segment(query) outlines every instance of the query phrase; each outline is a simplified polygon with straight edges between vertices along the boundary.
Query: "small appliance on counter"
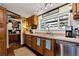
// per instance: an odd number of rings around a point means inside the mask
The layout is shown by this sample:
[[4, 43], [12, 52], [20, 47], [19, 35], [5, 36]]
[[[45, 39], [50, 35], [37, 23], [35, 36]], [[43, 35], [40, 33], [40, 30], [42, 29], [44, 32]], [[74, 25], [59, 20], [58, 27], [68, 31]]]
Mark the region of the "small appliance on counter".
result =
[[79, 29], [77, 28], [74, 29], [75, 38], [79, 38]]
[[70, 37], [73, 38], [73, 26], [66, 26], [65, 29], [65, 35], [66, 37]]

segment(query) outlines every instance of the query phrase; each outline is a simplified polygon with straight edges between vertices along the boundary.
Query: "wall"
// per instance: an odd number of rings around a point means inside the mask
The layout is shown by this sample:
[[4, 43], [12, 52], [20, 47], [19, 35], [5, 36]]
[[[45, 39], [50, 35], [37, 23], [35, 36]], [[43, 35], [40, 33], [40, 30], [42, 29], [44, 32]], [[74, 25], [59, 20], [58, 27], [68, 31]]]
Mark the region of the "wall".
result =
[[[74, 28], [78, 28], [79, 26], [79, 20], [73, 20], [73, 16], [71, 12], [70, 17], [70, 25], [74, 26], [72, 27]], [[68, 5], [67, 5], [63, 7], [62, 7], [58, 10], [60, 10], [60, 13], [64, 11], [69, 9], [70, 11], [72, 9], [72, 5], [70, 4]], [[51, 31], [52, 33], [57, 32], [62, 32], [62, 33], [66, 31], [62, 30], [64, 31], [60, 30], [55, 30]], [[42, 32], [47, 32], [45, 31], [41, 31], [40, 24], [40, 20], [39, 23], [38, 29], [40, 29], [37, 31]], [[40, 16], [39, 20], [41, 18]]]
[[79, 19], [77, 20], [72, 20], [71, 25], [75, 28], [79, 28]]

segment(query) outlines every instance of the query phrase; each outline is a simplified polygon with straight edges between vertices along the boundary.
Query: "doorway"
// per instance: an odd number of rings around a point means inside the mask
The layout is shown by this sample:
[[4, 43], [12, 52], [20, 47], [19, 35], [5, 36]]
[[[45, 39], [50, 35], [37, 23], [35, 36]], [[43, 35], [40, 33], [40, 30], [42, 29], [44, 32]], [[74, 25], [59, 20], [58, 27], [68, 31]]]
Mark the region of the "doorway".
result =
[[[15, 14], [13, 15], [14, 14], [9, 12], [8, 14], [7, 23], [7, 28], [8, 40], [8, 48], [9, 48], [13, 46], [20, 45], [21, 41], [21, 24], [20, 17], [17, 17]], [[15, 16], [14, 17], [14, 15], [15, 15]]]

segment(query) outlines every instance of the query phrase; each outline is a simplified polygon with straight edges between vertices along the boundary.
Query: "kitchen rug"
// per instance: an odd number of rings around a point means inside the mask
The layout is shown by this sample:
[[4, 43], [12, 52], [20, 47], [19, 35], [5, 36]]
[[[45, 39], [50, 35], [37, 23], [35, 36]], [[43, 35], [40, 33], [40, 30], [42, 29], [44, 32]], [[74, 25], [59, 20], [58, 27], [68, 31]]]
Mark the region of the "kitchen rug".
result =
[[20, 47], [22, 48], [15, 49], [14, 52], [15, 56], [35, 56], [37, 55], [32, 52], [32, 51], [25, 47]]

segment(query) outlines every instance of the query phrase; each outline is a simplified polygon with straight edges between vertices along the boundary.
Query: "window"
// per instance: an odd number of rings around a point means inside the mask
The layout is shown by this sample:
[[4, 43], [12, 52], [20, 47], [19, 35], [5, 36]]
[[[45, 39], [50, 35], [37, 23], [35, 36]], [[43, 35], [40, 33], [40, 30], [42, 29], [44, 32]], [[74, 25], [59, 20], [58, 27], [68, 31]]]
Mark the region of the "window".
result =
[[[46, 17], [42, 18], [41, 23], [41, 29], [46, 30], [48, 28], [50, 30], [55, 30], [58, 29], [56, 30], [61, 29], [63, 30], [64, 29], [65, 31], [65, 27], [67, 24], [68, 26], [70, 22], [69, 19], [70, 15], [69, 17], [70, 13], [71, 12], [62, 12], [64, 13], [59, 13], [55, 14], [48, 18], [49, 17]], [[50, 15], [49, 14], [49, 16], [50, 16]]]
[[[70, 17], [71, 13], [70, 12], [71, 8], [71, 4], [58, 8], [59, 9], [55, 10], [43, 15], [40, 16], [42, 16], [41, 23], [41, 29], [46, 30], [65, 30], [65, 26], [68, 25], [70, 25]], [[64, 11], [64, 9], [65, 9], [65, 10]]]

